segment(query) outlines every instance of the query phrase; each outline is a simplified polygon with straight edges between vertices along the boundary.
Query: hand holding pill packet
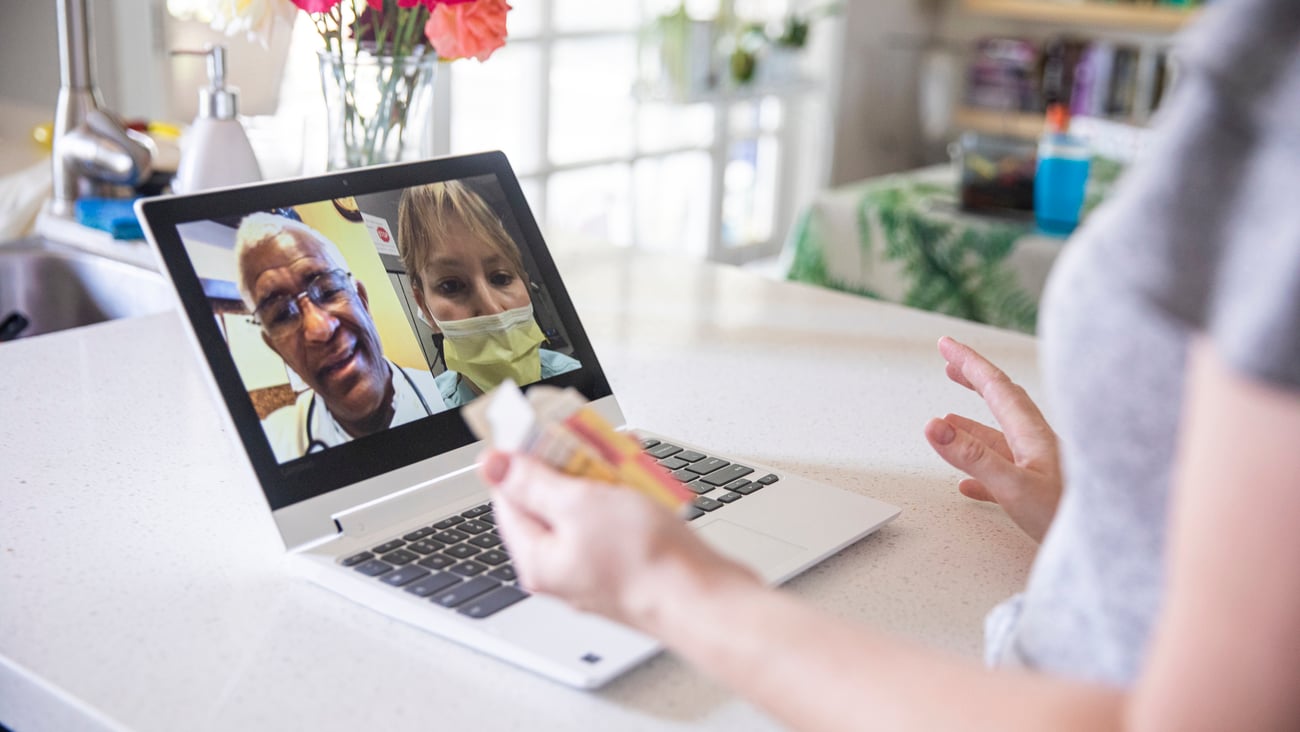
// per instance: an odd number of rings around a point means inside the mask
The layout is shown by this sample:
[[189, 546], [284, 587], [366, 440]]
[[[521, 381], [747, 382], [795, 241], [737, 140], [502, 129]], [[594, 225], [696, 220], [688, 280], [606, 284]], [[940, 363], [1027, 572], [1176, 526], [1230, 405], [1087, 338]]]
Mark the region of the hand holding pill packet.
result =
[[532, 457], [561, 472], [605, 483], [627, 485], [674, 511], [678, 511], [693, 498], [692, 494], [653, 459], [642, 451], [639, 441], [629, 434], [616, 431], [611, 424], [589, 407], [586, 399], [574, 389], [535, 385], [525, 395], [513, 381], [507, 379], [496, 388], [464, 407], [461, 412], [472, 432], [491, 447]]

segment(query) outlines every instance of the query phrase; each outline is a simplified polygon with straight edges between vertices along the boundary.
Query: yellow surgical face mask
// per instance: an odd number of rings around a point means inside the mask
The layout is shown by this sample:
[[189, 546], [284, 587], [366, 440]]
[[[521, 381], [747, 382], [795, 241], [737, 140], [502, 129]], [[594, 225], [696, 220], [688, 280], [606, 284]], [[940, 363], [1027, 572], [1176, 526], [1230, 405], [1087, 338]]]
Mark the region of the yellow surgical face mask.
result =
[[434, 320], [444, 336], [443, 352], [447, 368], [469, 379], [481, 391], [486, 392], [509, 378], [522, 385], [538, 381], [541, 377], [540, 345], [545, 339], [534, 317], [533, 308], [530, 304], [497, 314], [452, 321]]

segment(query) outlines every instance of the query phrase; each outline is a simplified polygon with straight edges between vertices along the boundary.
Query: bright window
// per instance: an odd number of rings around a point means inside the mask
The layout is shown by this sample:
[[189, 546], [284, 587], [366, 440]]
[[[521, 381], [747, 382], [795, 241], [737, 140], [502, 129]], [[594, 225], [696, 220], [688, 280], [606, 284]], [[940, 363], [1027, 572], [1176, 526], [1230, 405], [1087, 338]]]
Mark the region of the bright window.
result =
[[[823, 162], [831, 107], [822, 80], [801, 79], [740, 85], [731, 82], [727, 52], [735, 36], [715, 23], [702, 37], [715, 40], [712, 53], [695, 49], [690, 58], [712, 66], [691, 78], [714, 78], [715, 86], [665, 94], [663, 50], [652, 30], [658, 17], [677, 11], [680, 0], [515, 0], [508, 19], [510, 40], [485, 63], [465, 59], [440, 66], [435, 134], [438, 154], [501, 149], [511, 160], [533, 211], [553, 248], [586, 239], [736, 262], [777, 253], [795, 207], [826, 183], [830, 161]], [[318, 43], [311, 25], [299, 22], [280, 100], [301, 113], [296, 126], [284, 123], [260, 136], [276, 144], [259, 146], [283, 151], [285, 174], [320, 172], [324, 160], [310, 151], [322, 149], [319, 79], [312, 54], [301, 49], [299, 38]], [[684, 4], [695, 31], [716, 17], [781, 19], [794, 0], [689, 0]], [[299, 151], [279, 143], [300, 133], [304, 140]], [[301, 151], [301, 166], [290, 158]]]

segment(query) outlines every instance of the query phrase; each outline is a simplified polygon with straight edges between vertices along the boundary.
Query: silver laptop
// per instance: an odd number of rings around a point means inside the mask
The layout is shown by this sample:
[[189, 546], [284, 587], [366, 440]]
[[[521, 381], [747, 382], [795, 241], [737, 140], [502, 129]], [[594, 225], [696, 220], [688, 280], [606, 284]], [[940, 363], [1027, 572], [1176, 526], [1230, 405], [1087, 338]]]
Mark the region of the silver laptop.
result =
[[[488, 492], [475, 475], [480, 449], [458, 412], [492, 378], [458, 334], [486, 316], [471, 301], [491, 302], [525, 344], [508, 359], [516, 381], [575, 387], [614, 425], [629, 429], [505, 155], [494, 152], [340, 172], [314, 177], [139, 201], [136, 211], [176, 292], [194, 344], [267, 501], [294, 568], [313, 581], [395, 618], [575, 687], [596, 688], [661, 650], [654, 639], [518, 587], [507, 548], [496, 533]], [[672, 436], [635, 431], [647, 451], [697, 495], [686, 520], [719, 550], [749, 565], [771, 583], [783, 582], [897, 517], [898, 508], [737, 456], [720, 455]]]

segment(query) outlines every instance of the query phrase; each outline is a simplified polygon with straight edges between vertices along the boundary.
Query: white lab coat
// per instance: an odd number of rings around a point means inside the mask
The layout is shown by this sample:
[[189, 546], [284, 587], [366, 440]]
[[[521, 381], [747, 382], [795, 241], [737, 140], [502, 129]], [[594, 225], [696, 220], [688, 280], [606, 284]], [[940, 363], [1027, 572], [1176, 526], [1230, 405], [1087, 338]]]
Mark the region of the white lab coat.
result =
[[[310, 451], [319, 451], [323, 447], [333, 447], [349, 441], [353, 438], [337, 422], [322, 399], [314, 399], [315, 391], [308, 389], [299, 394], [294, 404], [278, 409], [262, 420], [262, 426], [278, 462], [282, 463], [304, 456]], [[401, 425], [448, 409], [431, 373], [427, 370], [402, 368], [398, 374], [399, 367], [389, 361], [393, 374], [394, 395], [393, 399], [394, 415], [389, 427]], [[311, 411], [311, 430], [307, 430], [307, 419]]]

